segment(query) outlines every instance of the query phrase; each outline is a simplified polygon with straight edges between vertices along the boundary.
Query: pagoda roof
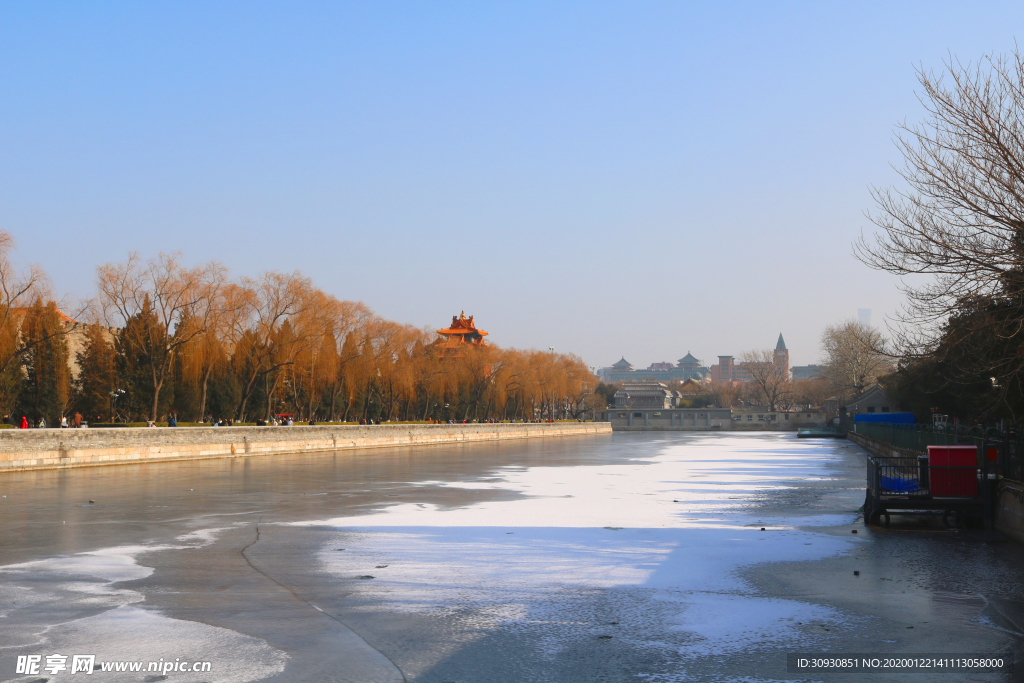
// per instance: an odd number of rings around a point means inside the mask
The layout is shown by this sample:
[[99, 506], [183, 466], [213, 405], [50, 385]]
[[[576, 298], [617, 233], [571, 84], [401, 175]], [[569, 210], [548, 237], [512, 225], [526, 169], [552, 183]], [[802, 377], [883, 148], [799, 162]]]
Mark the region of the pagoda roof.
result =
[[473, 316], [466, 317], [464, 311], [458, 316], [453, 316], [452, 322], [450, 327], [445, 329], [437, 330], [437, 333], [443, 335], [467, 335], [474, 334], [482, 336], [489, 335], [486, 331], [476, 328], [474, 323]]
[[617, 362], [610, 366], [614, 369], [627, 369], [632, 368], [632, 364], [627, 361], [623, 357]]
[[699, 359], [695, 358], [689, 351], [681, 360], [679, 358], [678, 365], [700, 363]]
[[[10, 312], [11, 316], [24, 317], [32, 310], [32, 307], [11, 307]], [[79, 321], [72, 318], [63, 312], [61, 309], [57, 308], [56, 311], [61, 322], [68, 323], [79, 324]]]

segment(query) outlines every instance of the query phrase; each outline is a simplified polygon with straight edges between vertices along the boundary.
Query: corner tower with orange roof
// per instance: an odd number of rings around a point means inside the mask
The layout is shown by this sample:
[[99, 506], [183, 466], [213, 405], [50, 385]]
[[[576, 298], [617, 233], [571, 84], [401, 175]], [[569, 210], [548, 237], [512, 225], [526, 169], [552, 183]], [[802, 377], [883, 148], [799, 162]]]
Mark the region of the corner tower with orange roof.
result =
[[447, 348], [457, 348], [463, 344], [471, 344], [477, 346], [482, 346], [486, 344], [484, 338], [488, 333], [475, 327], [473, 316], [466, 317], [464, 311], [458, 317], [454, 316], [450, 327], [436, 331], [444, 340], [443, 345]]

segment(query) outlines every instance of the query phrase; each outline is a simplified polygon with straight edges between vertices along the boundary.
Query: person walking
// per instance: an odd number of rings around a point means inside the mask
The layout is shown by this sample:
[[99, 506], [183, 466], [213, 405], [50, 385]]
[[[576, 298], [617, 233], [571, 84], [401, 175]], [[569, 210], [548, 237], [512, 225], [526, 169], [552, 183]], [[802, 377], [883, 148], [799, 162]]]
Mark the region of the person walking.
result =
[[63, 415], [61, 417], [60, 424], [60, 428], [65, 429], [63, 428], [68, 428], [68, 424], [67, 417]]
[[75, 428], [80, 428], [83, 419], [80, 413], [76, 411], [76, 412], [73, 418], [73, 423]]
[[20, 428], [23, 429], [28, 429], [29, 427], [28, 423], [27, 418], [26, 416], [23, 416], [21, 422]]

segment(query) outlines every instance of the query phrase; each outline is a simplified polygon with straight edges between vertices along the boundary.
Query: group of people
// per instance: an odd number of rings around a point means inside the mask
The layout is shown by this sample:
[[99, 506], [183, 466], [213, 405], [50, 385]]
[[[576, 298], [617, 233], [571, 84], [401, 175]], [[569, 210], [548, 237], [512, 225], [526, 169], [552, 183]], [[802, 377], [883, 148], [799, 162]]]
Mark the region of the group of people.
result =
[[[39, 428], [48, 428], [45, 417], [40, 417], [32, 425], [26, 416], [22, 416], [19, 423], [16, 417], [9, 414], [4, 417], [4, 423], [8, 424], [20, 429]], [[68, 417], [61, 415], [58, 426], [61, 428], [81, 428], [83, 425], [83, 416], [77, 411], [69, 424]]]
[[[256, 419], [256, 426], [292, 426], [293, 422], [291, 416], [284, 416], [279, 419], [278, 416], [271, 416], [270, 420], [260, 419]], [[314, 425], [315, 423], [311, 421], [310, 424]]]

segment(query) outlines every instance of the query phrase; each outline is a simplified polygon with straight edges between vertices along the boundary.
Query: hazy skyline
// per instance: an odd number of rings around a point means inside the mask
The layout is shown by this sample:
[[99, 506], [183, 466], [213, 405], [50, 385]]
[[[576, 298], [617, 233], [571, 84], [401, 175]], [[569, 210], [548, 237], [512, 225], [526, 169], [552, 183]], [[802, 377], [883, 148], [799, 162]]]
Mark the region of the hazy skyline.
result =
[[871, 271], [852, 258], [849, 245], [868, 224], [869, 186], [893, 184], [900, 159], [891, 141], [895, 123], [921, 121], [914, 65], [940, 70], [950, 53], [964, 61], [1011, 50], [1023, 8], [1011, 3], [961, 4], [931, 2], [830, 7], [817, 4], [545, 4], [473, 5], [201, 3], [5, 5], [0, 26], [3, 90], [0, 118], [0, 228], [16, 236], [19, 256], [45, 266], [58, 292], [87, 297], [93, 290], [95, 267], [137, 249], [144, 257], [179, 249], [189, 263], [219, 259], [237, 276], [299, 269], [337, 297], [362, 301], [382, 316], [420, 326], [442, 327], [464, 309], [498, 345], [572, 351], [597, 368], [625, 357], [637, 367], [677, 359], [689, 351], [711, 365], [717, 355], [771, 347], [783, 332], [794, 366], [815, 363], [822, 328], [870, 308], [876, 326], [902, 302], [893, 277]]

